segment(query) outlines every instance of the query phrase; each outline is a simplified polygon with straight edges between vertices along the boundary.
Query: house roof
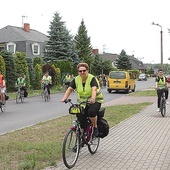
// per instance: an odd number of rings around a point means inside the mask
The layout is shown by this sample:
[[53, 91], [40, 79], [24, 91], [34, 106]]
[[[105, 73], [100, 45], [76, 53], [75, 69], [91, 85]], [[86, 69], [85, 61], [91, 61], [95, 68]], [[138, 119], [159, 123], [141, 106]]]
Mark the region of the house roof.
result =
[[33, 29], [29, 29], [31, 30], [29, 32], [23, 31], [25, 30], [21, 27], [11, 26], [9, 25], [1, 29], [0, 30], [0, 40], [1, 44], [3, 42], [20, 41], [24, 41], [28, 40], [32, 41], [43, 42], [48, 41], [48, 39], [47, 35], [44, 34], [40, 32]]
[[[132, 68], [135, 69], [141, 69], [139, 70], [143, 69], [147, 69], [146, 68], [143, 64], [144, 63], [133, 56], [128, 56], [132, 65]], [[114, 62], [119, 55], [117, 54], [105, 53], [103, 54], [99, 54], [100, 57], [105, 60], [109, 60], [114, 63]]]

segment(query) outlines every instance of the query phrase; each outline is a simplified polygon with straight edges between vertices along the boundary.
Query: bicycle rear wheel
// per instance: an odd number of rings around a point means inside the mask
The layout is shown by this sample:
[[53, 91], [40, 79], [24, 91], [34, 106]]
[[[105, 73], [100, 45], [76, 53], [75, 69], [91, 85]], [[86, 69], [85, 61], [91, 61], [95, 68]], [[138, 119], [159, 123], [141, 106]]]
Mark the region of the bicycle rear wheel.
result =
[[98, 137], [93, 136], [91, 140], [90, 141], [89, 143], [88, 141], [88, 149], [91, 154], [95, 154], [96, 153], [99, 146], [100, 140], [100, 138]]
[[79, 137], [76, 132], [76, 131], [71, 129], [66, 135], [63, 142], [62, 155], [63, 161], [66, 167], [70, 169], [70, 168], [74, 167], [77, 161], [79, 155], [80, 147], [80, 141]]
[[162, 117], [165, 117], [166, 113], [166, 102], [164, 98], [161, 98], [160, 105], [160, 110]]

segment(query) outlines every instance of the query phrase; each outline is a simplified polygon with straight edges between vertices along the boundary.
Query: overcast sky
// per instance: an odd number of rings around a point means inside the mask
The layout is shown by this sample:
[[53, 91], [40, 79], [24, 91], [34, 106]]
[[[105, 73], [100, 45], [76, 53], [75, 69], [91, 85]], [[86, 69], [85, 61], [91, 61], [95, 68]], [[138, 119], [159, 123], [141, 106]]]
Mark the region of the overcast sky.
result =
[[[22, 21], [30, 23], [30, 28], [37, 30], [46, 34], [49, 29], [50, 22], [52, 21], [55, 12], [59, 13], [65, 23], [68, 30], [74, 35], [76, 34], [83, 18], [88, 32], [88, 36], [91, 37], [91, 43], [93, 47], [99, 49], [100, 54], [104, 52], [109, 53], [120, 54], [121, 50], [124, 49], [128, 55], [134, 54], [135, 57], [141, 60], [145, 63], [160, 63], [161, 59], [160, 50], [160, 33], [161, 27], [150, 24], [153, 22], [162, 26], [163, 36], [163, 63], [170, 63], [168, 59], [170, 56], [170, 35], [168, 32], [168, 28], [170, 28], [170, 0], [51, 0], [47, 1], [43, 0], [30, 0], [26, 1], [20, 0], [11, 0], [5, 1], [6, 0], [0, 2], [1, 8], [1, 14], [0, 29], [8, 25], [22, 27]], [[27, 16], [23, 21], [22, 16]]]

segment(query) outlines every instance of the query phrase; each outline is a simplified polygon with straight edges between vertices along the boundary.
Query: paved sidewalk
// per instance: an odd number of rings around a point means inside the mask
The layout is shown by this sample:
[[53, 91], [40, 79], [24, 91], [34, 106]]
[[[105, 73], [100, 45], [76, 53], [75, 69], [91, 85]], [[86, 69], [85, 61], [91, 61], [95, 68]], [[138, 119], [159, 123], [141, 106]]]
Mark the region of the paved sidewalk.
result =
[[[161, 112], [156, 112], [156, 97], [136, 97], [126, 96], [116, 100], [115, 100], [104, 105], [107, 106], [117, 104], [128, 104], [146, 102], [153, 102], [153, 104], [149, 106], [137, 114], [120, 123], [112, 128], [111, 128], [108, 136], [101, 140], [99, 148], [96, 154], [92, 155], [88, 152], [88, 148], [84, 147], [81, 151], [79, 158], [73, 170], [170, 170], [170, 110], [168, 105], [167, 108], [167, 116], [163, 118], [160, 113]], [[56, 168], [46, 168], [46, 170], [65, 170], [67, 169], [61, 161]]]

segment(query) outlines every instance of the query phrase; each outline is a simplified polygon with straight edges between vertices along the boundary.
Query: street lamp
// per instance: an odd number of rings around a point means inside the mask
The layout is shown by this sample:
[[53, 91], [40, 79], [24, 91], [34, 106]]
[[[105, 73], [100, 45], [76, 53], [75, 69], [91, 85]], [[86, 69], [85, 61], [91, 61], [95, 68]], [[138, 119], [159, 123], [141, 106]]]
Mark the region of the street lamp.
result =
[[160, 35], [161, 37], [161, 41], [160, 39], [161, 43], [161, 68], [163, 71], [163, 35], [162, 26], [158, 24], [156, 24], [153, 22], [152, 21], [152, 25], [155, 25], [161, 27]]

